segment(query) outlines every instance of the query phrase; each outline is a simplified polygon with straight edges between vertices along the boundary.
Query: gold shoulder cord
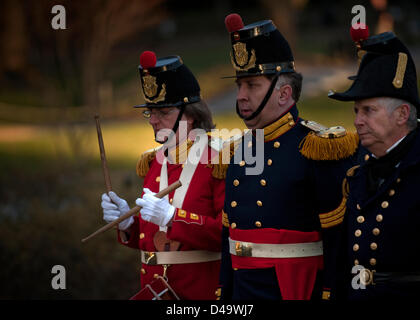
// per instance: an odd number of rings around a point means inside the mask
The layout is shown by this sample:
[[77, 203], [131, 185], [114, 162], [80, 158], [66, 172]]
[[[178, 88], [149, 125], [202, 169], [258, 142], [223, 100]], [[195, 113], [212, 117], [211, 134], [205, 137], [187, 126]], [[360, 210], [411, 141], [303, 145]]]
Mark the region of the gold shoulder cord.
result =
[[408, 58], [406, 53], [404, 53], [400, 52], [399, 54], [396, 72], [394, 78], [392, 82], [393, 86], [398, 89], [402, 88], [403, 84], [406, 67]]

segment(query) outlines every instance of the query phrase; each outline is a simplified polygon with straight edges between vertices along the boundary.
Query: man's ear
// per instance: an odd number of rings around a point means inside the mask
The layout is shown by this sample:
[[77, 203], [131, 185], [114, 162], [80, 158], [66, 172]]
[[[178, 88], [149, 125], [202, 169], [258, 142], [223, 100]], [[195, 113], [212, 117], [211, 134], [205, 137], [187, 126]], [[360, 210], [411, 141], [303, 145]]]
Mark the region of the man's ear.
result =
[[289, 84], [285, 84], [280, 88], [278, 98], [278, 103], [281, 105], [287, 104], [292, 97], [292, 88]]
[[410, 106], [407, 104], [402, 104], [396, 109], [397, 113], [397, 122], [400, 126], [401, 125], [405, 124], [408, 120], [410, 112]]

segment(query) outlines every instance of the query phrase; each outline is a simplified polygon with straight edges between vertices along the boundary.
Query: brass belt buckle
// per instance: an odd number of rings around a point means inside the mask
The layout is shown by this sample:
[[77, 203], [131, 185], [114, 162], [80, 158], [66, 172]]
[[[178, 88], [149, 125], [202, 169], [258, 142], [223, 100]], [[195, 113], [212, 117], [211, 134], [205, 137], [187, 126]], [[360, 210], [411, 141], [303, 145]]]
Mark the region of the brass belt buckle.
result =
[[156, 265], [157, 263], [157, 258], [155, 253], [153, 252], [148, 252], [146, 251], [144, 252], [145, 264], [150, 265]]
[[252, 256], [252, 245], [250, 244], [244, 244], [240, 242], [236, 242], [235, 245], [235, 251], [237, 256], [253, 257]]
[[366, 286], [371, 285], [375, 285], [375, 283], [373, 281], [375, 270], [370, 270], [365, 268], [360, 270], [360, 282], [361, 284]]

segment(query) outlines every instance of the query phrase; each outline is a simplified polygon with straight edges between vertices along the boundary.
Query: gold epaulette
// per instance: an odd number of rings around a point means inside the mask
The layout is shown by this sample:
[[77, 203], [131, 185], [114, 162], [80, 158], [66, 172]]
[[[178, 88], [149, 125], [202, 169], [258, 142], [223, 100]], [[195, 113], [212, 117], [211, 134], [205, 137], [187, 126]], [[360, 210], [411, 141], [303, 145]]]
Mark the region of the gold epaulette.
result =
[[344, 219], [344, 215], [346, 210], [346, 204], [349, 192], [349, 187], [348, 182], [346, 178], [343, 179], [342, 188], [342, 193], [343, 195], [342, 200], [339, 206], [334, 210], [330, 212], [319, 214], [320, 224], [321, 222], [321, 227], [324, 229], [328, 228], [333, 227], [342, 223]]
[[139, 177], [143, 177], [144, 178], [147, 174], [150, 168], [150, 162], [155, 158], [157, 150], [161, 147], [157, 148], [156, 148], [148, 150], [141, 155], [140, 158], [137, 163], [136, 168], [136, 172]]
[[234, 154], [237, 147], [238, 147], [242, 137], [242, 135], [237, 135], [224, 142], [222, 147], [218, 154], [218, 159], [215, 159], [214, 163], [209, 166], [213, 166], [212, 176], [218, 179], [226, 179], [226, 174], [231, 158]]
[[302, 155], [309, 159], [316, 160], [337, 160], [344, 159], [354, 154], [358, 146], [359, 140], [357, 133], [353, 132], [347, 132], [344, 127], [339, 126], [327, 128], [313, 121], [303, 120], [300, 124], [311, 129], [311, 130], [300, 143], [299, 148]]

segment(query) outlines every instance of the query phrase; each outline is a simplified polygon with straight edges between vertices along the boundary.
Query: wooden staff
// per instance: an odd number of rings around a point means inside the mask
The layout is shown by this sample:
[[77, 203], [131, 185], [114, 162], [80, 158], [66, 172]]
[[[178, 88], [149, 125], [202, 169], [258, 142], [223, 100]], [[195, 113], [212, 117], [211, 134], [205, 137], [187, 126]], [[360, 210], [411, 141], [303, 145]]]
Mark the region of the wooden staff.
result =
[[[95, 236], [108, 230], [117, 225], [122, 221], [139, 212], [141, 208], [140, 206], [135, 206], [126, 213], [117, 219], [112, 222], [109, 223], [103, 227], [99, 229], [87, 237], [81, 240], [82, 242], [83, 243]], [[183, 184], [178, 180], [172, 184], [155, 195], [155, 197], [160, 198], [162, 198], [174, 190], [178, 188]]]
[[97, 113], [94, 117], [96, 122], [97, 133], [98, 137], [98, 142], [99, 146], [102, 165], [106, 188], [107, 189], [107, 193], [112, 190], [111, 182], [106, 159], [104, 146], [101, 129], [99, 120], [99, 116]]

